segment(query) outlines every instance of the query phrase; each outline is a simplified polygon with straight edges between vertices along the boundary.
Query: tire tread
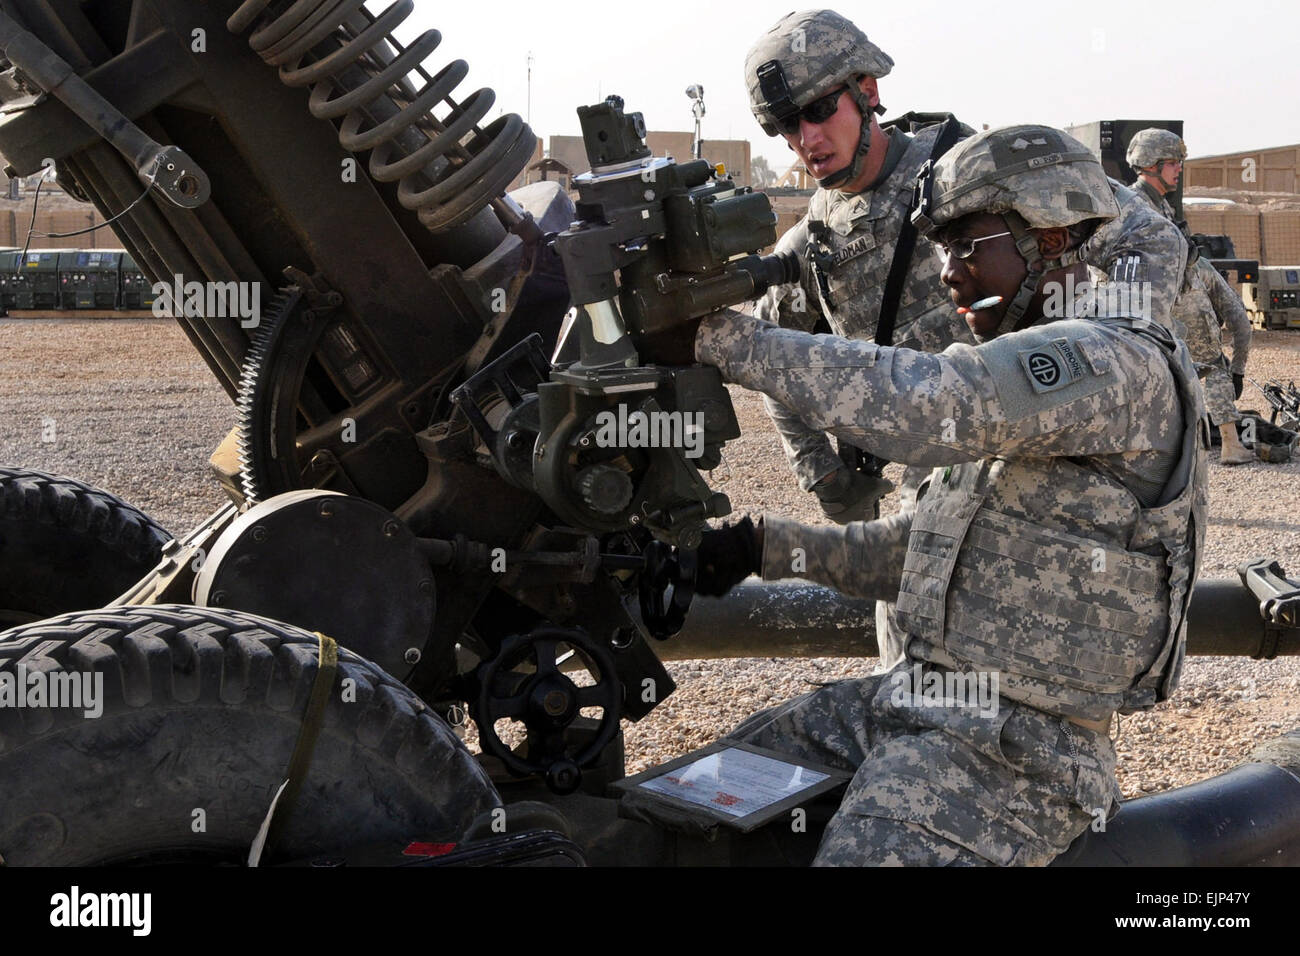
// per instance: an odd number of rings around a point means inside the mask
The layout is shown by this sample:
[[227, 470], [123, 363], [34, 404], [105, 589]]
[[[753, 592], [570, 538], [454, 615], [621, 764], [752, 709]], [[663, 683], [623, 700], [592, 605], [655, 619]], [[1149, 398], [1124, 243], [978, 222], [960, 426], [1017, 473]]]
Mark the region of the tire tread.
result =
[[7, 466], [0, 466], [0, 520], [27, 520], [50, 524], [78, 534], [90, 535], [112, 548], [133, 563], [148, 562], [172, 537], [165, 529], [142, 511], [112, 494], [69, 477]]
[[[238, 611], [175, 605], [119, 607], [64, 615], [0, 632], [0, 673], [18, 666], [104, 673], [104, 718], [133, 713], [166, 719], [168, 712], [183, 708], [220, 707], [279, 716], [304, 710], [317, 674], [318, 638], [303, 629]], [[488, 776], [448, 726], [407, 687], [369, 661], [340, 646], [339, 663], [323, 722], [323, 734], [332, 734], [335, 744], [370, 751], [416, 786], [422, 800], [467, 826], [472, 817], [500, 802]], [[72, 724], [87, 720], [79, 710], [0, 708], [0, 794], [4, 792], [3, 762], [28, 747], [40, 748], [47, 735], [78, 730]], [[355, 702], [344, 702], [341, 692], [345, 678], [355, 682]], [[391, 795], [375, 792], [374, 807], [390, 809]], [[0, 834], [5, 831], [3, 800], [0, 796]], [[279, 740], [284, 740], [283, 721], [267, 721], [278, 725]], [[58, 753], [57, 739], [46, 748]]]

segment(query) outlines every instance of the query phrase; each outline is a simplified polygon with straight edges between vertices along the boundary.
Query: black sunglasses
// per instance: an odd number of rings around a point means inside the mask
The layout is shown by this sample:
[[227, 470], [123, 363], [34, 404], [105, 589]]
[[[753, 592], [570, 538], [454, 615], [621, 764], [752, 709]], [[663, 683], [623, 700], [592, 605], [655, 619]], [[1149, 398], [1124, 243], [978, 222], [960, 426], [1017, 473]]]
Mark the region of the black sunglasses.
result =
[[826, 122], [838, 111], [839, 96], [849, 88], [845, 85], [810, 103], [802, 109], [790, 112], [769, 122], [763, 121], [761, 125], [765, 133], [770, 136], [775, 136], [779, 133], [791, 135], [799, 131], [801, 118], [815, 125]]

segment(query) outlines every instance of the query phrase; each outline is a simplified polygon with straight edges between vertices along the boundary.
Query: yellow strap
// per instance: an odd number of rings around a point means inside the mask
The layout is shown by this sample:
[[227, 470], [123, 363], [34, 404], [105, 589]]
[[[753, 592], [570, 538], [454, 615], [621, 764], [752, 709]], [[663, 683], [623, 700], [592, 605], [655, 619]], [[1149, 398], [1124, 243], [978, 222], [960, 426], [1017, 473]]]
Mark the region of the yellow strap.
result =
[[320, 632], [314, 632], [318, 639], [318, 667], [293, 753], [286, 772], [286, 785], [275, 807], [265, 843], [267, 850], [273, 849], [291, 817], [299, 790], [308, 773], [337, 670], [338, 656], [338, 642]]

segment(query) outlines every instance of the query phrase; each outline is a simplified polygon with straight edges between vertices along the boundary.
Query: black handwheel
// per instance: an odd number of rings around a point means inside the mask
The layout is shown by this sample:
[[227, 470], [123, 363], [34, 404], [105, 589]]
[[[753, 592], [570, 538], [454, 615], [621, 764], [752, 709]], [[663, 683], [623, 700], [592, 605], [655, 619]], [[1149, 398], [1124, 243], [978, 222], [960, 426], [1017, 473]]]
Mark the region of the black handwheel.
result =
[[71, 611], [101, 607], [130, 588], [156, 566], [171, 535], [147, 515], [112, 494], [73, 479], [20, 468], [0, 467], [0, 630]]
[[[621, 713], [622, 691], [611, 653], [580, 630], [546, 626], [527, 634], [506, 638], [498, 655], [479, 669], [480, 693], [472, 709], [483, 748], [497, 757], [516, 775], [545, 774], [552, 790], [559, 793], [572, 792], [581, 780], [580, 768], [594, 761], [617, 733]], [[568, 745], [563, 734], [583, 708], [601, 707], [602, 714], [592, 739], [582, 747]], [[521, 721], [530, 733], [527, 758], [512, 750], [501, 738], [493, 724], [502, 717]], [[561, 645], [579, 653], [596, 683], [579, 687], [560, 670]], [[531, 663], [532, 673], [520, 673], [514, 669]]]
[[664, 641], [681, 630], [694, 596], [697, 567], [697, 551], [672, 547], [659, 541], [651, 541], [644, 550], [645, 567], [639, 578], [639, 597], [643, 623], [651, 636]]
[[[286, 773], [317, 672], [319, 639], [309, 632], [242, 612], [160, 604], [74, 613], [0, 633], [0, 677], [8, 679], [42, 670], [92, 685], [93, 677], [103, 676], [102, 714], [95, 717], [84, 696], [76, 708], [0, 707], [0, 855], [12, 866], [184, 862], [243, 863]], [[365, 659], [342, 648], [311, 763], [283, 836], [262, 862], [270, 864], [368, 844], [415, 838], [456, 842], [475, 816], [501, 802], [486, 774], [445, 723], [406, 687]]]

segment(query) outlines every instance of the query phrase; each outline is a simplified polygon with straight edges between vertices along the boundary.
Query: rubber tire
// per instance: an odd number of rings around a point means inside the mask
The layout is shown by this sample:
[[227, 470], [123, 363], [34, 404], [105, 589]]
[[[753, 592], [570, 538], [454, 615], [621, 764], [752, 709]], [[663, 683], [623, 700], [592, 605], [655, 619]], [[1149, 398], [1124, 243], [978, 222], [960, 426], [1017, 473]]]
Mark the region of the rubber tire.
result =
[[171, 535], [147, 515], [114, 495], [72, 479], [24, 469], [0, 466], [0, 630], [74, 610], [98, 608], [122, 594], [156, 566]]
[[[318, 638], [308, 631], [241, 612], [169, 604], [77, 612], [0, 633], [0, 676], [18, 666], [103, 674], [103, 715], [88, 719], [83, 711], [0, 707], [0, 855], [10, 865], [77, 865], [178, 862], [242, 863], [285, 775], [317, 670]], [[413, 839], [456, 842], [477, 815], [501, 803], [486, 773], [443, 720], [435, 716], [409, 689], [365, 659], [340, 647], [339, 665], [310, 768], [281, 842], [262, 859], [263, 864], [308, 858], [356, 846]], [[354, 681], [354, 700], [346, 701], [344, 679]]]

